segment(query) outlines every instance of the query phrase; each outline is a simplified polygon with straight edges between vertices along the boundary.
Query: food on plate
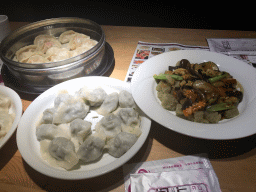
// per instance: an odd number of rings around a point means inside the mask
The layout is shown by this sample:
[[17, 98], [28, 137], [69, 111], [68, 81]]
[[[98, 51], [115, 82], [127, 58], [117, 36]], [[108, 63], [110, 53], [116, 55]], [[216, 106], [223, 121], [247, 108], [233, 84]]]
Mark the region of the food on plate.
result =
[[105, 140], [97, 136], [91, 135], [90, 135], [80, 146], [77, 152], [78, 157], [84, 162], [87, 163], [92, 162], [98, 159], [102, 156], [105, 145]]
[[0, 94], [0, 142], [8, 132], [12, 126], [13, 122], [14, 122], [15, 114], [11, 109], [12, 107], [12, 102], [10, 98], [4, 95]]
[[[81, 165], [99, 161], [104, 154], [109, 154], [115, 158], [119, 158], [133, 146], [142, 133], [141, 128], [141, 119], [131, 93], [122, 91], [118, 92], [114, 89], [109, 94], [101, 87], [90, 89], [87, 87], [83, 87], [72, 95], [64, 90], [60, 91], [55, 98], [51, 107], [44, 110], [41, 118], [36, 129], [36, 137], [40, 144], [40, 151], [43, 159], [47, 161], [51, 165], [57, 167], [61, 167], [67, 170], [75, 169], [76, 165]], [[103, 111], [105, 113], [97, 113]]]
[[91, 127], [92, 123], [84, 120], [82, 119], [77, 119], [73, 120], [70, 124], [70, 128], [71, 134], [74, 138], [77, 138], [77, 141], [81, 144], [82, 144], [85, 138], [90, 134], [91, 134], [92, 130], [91, 132]]
[[94, 90], [89, 90], [85, 88], [86, 89], [82, 89], [82, 93], [80, 93], [81, 95], [84, 94], [84, 99], [88, 101], [90, 105], [91, 106], [96, 107], [101, 105], [105, 99], [107, 95], [107, 94], [104, 89], [100, 88], [92, 89]]
[[105, 116], [97, 123], [95, 127], [95, 131], [98, 133], [103, 133], [107, 139], [110, 139], [114, 137], [119, 133], [122, 131], [122, 123], [121, 119], [117, 116], [114, 114], [112, 113]]
[[82, 118], [81, 119], [85, 118], [85, 117], [89, 111], [89, 106], [85, 104], [85, 102], [81, 99], [69, 99], [64, 102], [61, 103], [55, 111], [53, 115], [53, 123], [56, 124], [69, 123], [74, 120], [78, 118]]
[[125, 132], [121, 132], [118, 134], [108, 142], [108, 146], [107, 147], [109, 151], [109, 155], [110, 154], [115, 157], [118, 158], [120, 157], [130, 149], [134, 144], [137, 140], [137, 139], [136, 135], [129, 133]]
[[25, 63], [45, 63], [61, 61], [69, 58], [74, 57], [87, 51], [93, 47], [98, 43], [97, 41], [92, 39], [88, 36], [84, 34], [76, 32], [72, 30], [64, 31], [58, 38], [52, 35], [38, 35], [34, 40], [34, 44], [23, 47], [18, 50], [15, 54], [14, 61]]
[[126, 90], [122, 90], [119, 94], [119, 104], [121, 108], [130, 108], [135, 107], [135, 103], [131, 94], [127, 91]]
[[98, 111], [97, 112], [102, 115], [106, 115], [111, 113], [112, 112], [117, 109], [119, 101], [119, 96], [117, 92], [114, 92], [110, 94], [106, 96], [106, 97], [100, 107]]
[[66, 124], [57, 125], [51, 124], [42, 124], [38, 126], [36, 130], [36, 136], [38, 141], [40, 141], [46, 139], [47, 139], [51, 140], [57, 137], [62, 137], [71, 138], [70, 132], [69, 130], [69, 126]]
[[239, 83], [232, 75], [225, 71], [220, 71], [217, 65], [210, 61], [197, 64], [193, 64], [185, 59], [180, 60], [176, 66], [169, 66], [169, 69], [164, 74], [154, 75], [154, 79], [156, 80], [157, 84], [156, 88], [157, 92], [157, 96], [161, 102], [161, 104], [166, 110], [175, 111], [177, 116], [192, 121], [202, 123], [217, 123], [224, 119], [229, 119], [239, 115], [238, 104], [242, 101], [243, 95], [243, 88]]
[[40, 149], [43, 159], [47, 159], [48, 162], [53, 166], [57, 166], [62, 167], [66, 169], [70, 169], [77, 164], [79, 160], [75, 152], [75, 147], [72, 141], [64, 137], [57, 137], [52, 140], [42, 140], [40, 143]]

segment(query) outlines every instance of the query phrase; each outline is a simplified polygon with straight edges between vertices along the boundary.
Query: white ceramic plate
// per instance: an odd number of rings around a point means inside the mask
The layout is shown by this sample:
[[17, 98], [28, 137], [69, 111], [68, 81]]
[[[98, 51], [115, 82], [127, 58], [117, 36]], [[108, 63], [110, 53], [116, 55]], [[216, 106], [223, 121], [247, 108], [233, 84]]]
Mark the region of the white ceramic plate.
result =
[[[131, 83], [133, 96], [138, 106], [152, 119], [167, 128], [186, 135], [200, 138], [211, 139], [234, 139], [248, 136], [256, 133], [255, 125], [256, 121], [255, 115], [256, 113], [256, 90], [255, 86], [256, 78], [256, 72], [253, 67], [241, 61], [228, 56], [212, 52], [193, 50], [183, 50], [179, 51], [175, 51], [162, 54], [154, 57], [146, 61], [136, 70]], [[162, 73], [166, 70], [168, 70], [168, 65], [175, 66], [177, 62], [182, 59], [187, 59], [192, 63], [199, 63], [207, 61], [213, 61], [219, 66], [220, 70], [228, 72], [241, 83], [245, 91], [243, 100], [239, 105], [239, 109], [240, 115], [232, 119], [223, 121], [217, 124], [204, 124], [192, 122], [179, 118], [169, 111], [165, 110], [158, 101], [156, 94], [156, 83], [152, 75]]]
[[54, 86], [43, 93], [32, 102], [24, 113], [20, 121], [17, 131], [17, 142], [19, 151], [26, 162], [33, 168], [41, 173], [54, 178], [75, 180], [78, 179], [83, 179], [95, 177], [111, 171], [121, 166], [134, 156], [142, 146], [149, 134], [151, 122], [146, 116], [142, 116], [142, 134], [132, 148], [119, 158], [115, 158], [107, 154], [104, 154], [100, 161], [86, 165], [82, 165], [79, 169], [68, 171], [64, 169], [56, 167], [53, 167], [41, 158], [39, 143], [36, 138], [36, 126], [44, 110], [52, 106], [55, 98], [57, 95], [59, 90], [67, 90], [71, 95], [84, 86], [95, 87], [101, 86], [108, 93], [115, 91], [125, 90], [130, 91], [130, 84], [124, 82], [116, 79], [105, 77], [83, 77], [81, 78], [73, 79]]
[[0, 86], [0, 94], [7, 96], [10, 98], [11, 98], [12, 104], [10, 111], [11, 113], [15, 113], [15, 118], [13, 123], [12, 126], [8, 132], [0, 141], [0, 150], [4, 145], [9, 139], [15, 131], [17, 127], [21, 117], [22, 113], [22, 104], [21, 99], [17, 93], [13, 90], [5, 86], [1, 85]]

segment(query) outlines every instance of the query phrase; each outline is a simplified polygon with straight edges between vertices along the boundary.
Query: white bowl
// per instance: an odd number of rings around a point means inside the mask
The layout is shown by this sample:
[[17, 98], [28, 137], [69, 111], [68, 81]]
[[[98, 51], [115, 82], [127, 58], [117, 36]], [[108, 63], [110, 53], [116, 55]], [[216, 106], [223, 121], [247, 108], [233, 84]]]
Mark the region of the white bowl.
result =
[[20, 96], [13, 90], [5, 86], [1, 85], [0, 86], [0, 94], [3, 95], [7, 96], [7, 97], [11, 98], [12, 104], [11, 108], [10, 109], [14, 114], [15, 112], [15, 118], [13, 123], [12, 126], [8, 132], [0, 141], [0, 150], [9, 139], [15, 131], [16, 129], [22, 114], [22, 104]]
[[[152, 119], [167, 128], [179, 133], [199, 138], [208, 139], [235, 139], [249, 136], [256, 133], [255, 125], [256, 121], [255, 115], [256, 111], [256, 91], [255, 87], [256, 77], [256, 72], [253, 67], [235, 58], [221, 54], [207, 51], [191, 50], [182, 50], [180, 51], [174, 51], [161, 54], [146, 61], [137, 69], [133, 76], [131, 84], [133, 97], [135, 101], [142, 111]], [[162, 73], [166, 70], [168, 70], [168, 66], [175, 66], [177, 62], [182, 59], [186, 59], [193, 63], [201, 63], [207, 61], [211, 61], [217, 64], [221, 71], [227, 71], [236, 79], [240, 82], [244, 89], [243, 101], [239, 104], [238, 108], [240, 113], [237, 117], [227, 120], [220, 121], [218, 124], [207, 124], [192, 122], [178, 117], [173, 113], [163, 108], [158, 100], [156, 90], [156, 82], [153, 77], [154, 74]]]

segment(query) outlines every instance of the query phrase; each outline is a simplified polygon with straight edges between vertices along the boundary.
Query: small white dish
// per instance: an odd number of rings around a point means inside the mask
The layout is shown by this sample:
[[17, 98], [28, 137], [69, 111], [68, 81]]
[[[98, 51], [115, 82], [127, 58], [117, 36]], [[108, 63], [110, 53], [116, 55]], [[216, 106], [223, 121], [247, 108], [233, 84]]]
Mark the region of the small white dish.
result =
[[17, 131], [17, 142], [19, 151], [26, 162], [34, 169], [41, 173], [54, 178], [74, 180], [92, 178], [109, 172], [121, 166], [134, 156], [142, 146], [147, 138], [150, 130], [151, 121], [144, 115], [141, 123], [142, 133], [135, 144], [122, 156], [119, 158], [115, 158], [106, 153], [99, 161], [86, 165], [81, 165], [80, 168], [68, 171], [62, 168], [52, 166], [41, 158], [40, 149], [40, 144], [37, 140], [35, 132], [36, 132], [36, 126], [41, 117], [43, 111], [53, 105], [54, 100], [60, 90], [67, 90], [71, 94], [73, 94], [81, 88], [88, 85], [91, 88], [101, 86], [108, 94], [115, 90], [118, 92], [122, 90], [130, 91], [130, 84], [113, 78], [98, 76], [100, 77], [92, 77], [83, 77], [70, 80], [59, 84], [47, 90], [34, 100], [25, 111], [20, 121]]
[[[138, 106], [153, 120], [167, 128], [182, 134], [199, 138], [210, 139], [233, 139], [240, 138], [252, 135], [256, 133], [255, 125], [256, 121], [255, 115], [256, 113], [256, 91], [255, 87], [256, 77], [256, 72], [254, 68], [243, 62], [234, 58], [221, 54], [212, 52], [195, 50], [182, 50], [180, 51], [167, 52], [154, 57], [146, 61], [136, 70], [131, 83], [133, 96]], [[197, 123], [185, 120], [178, 117], [174, 113], [167, 110], [162, 107], [156, 95], [156, 83], [153, 77], [154, 74], [164, 73], [164, 71], [168, 70], [168, 66], [175, 66], [177, 62], [182, 59], [186, 59], [190, 61], [190, 63], [199, 63], [207, 61], [211, 61], [216, 63], [219, 66], [220, 70], [229, 72], [232, 76], [240, 82], [244, 89], [244, 95], [243, 100], [239, 105], [239, 116], [229, 120], [222, 121], [217, 124], [207, 124]]]
[[22, 102], [20, 96], [13, 90], [5, 86], [1, 85], [0, 86], [0, 94], [1, 94], [10, 98], [12, 102], [12, 104], [10, 109], [11, 113], [13, 113], [15, 114], [15, 118], [13, 122], [12, 126], [6, 135], [2, 138], [1, 137], [0, 144], [0, 149], [4, 146], [7, 141], [8, 141], [15, 131], [17, 127], [19, 122], [22, 115]]

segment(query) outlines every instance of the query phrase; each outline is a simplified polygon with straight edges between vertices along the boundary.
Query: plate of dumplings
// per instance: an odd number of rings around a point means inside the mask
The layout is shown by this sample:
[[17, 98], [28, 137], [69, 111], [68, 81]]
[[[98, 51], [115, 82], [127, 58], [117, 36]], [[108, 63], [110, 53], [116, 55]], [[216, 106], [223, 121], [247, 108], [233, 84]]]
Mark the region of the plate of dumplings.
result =
[[123, 165], [137, 153], [144, 143], [148, 136], [150, 130], [151, 122], [143, 112], [138, 107], [133, 99], [130, 88], [130, 84], [119, 80], [107, 77], [91, 77], [93, 76], [73, 79], [59, 84], [47, 90], [34, 100], [25, 111], [18, 126], [17, 133], [17, 140], [18, 148], [24, 160], [33, 168], [41, 173], [54, 178], [74, 180], [92, 178], [109, 172]]

